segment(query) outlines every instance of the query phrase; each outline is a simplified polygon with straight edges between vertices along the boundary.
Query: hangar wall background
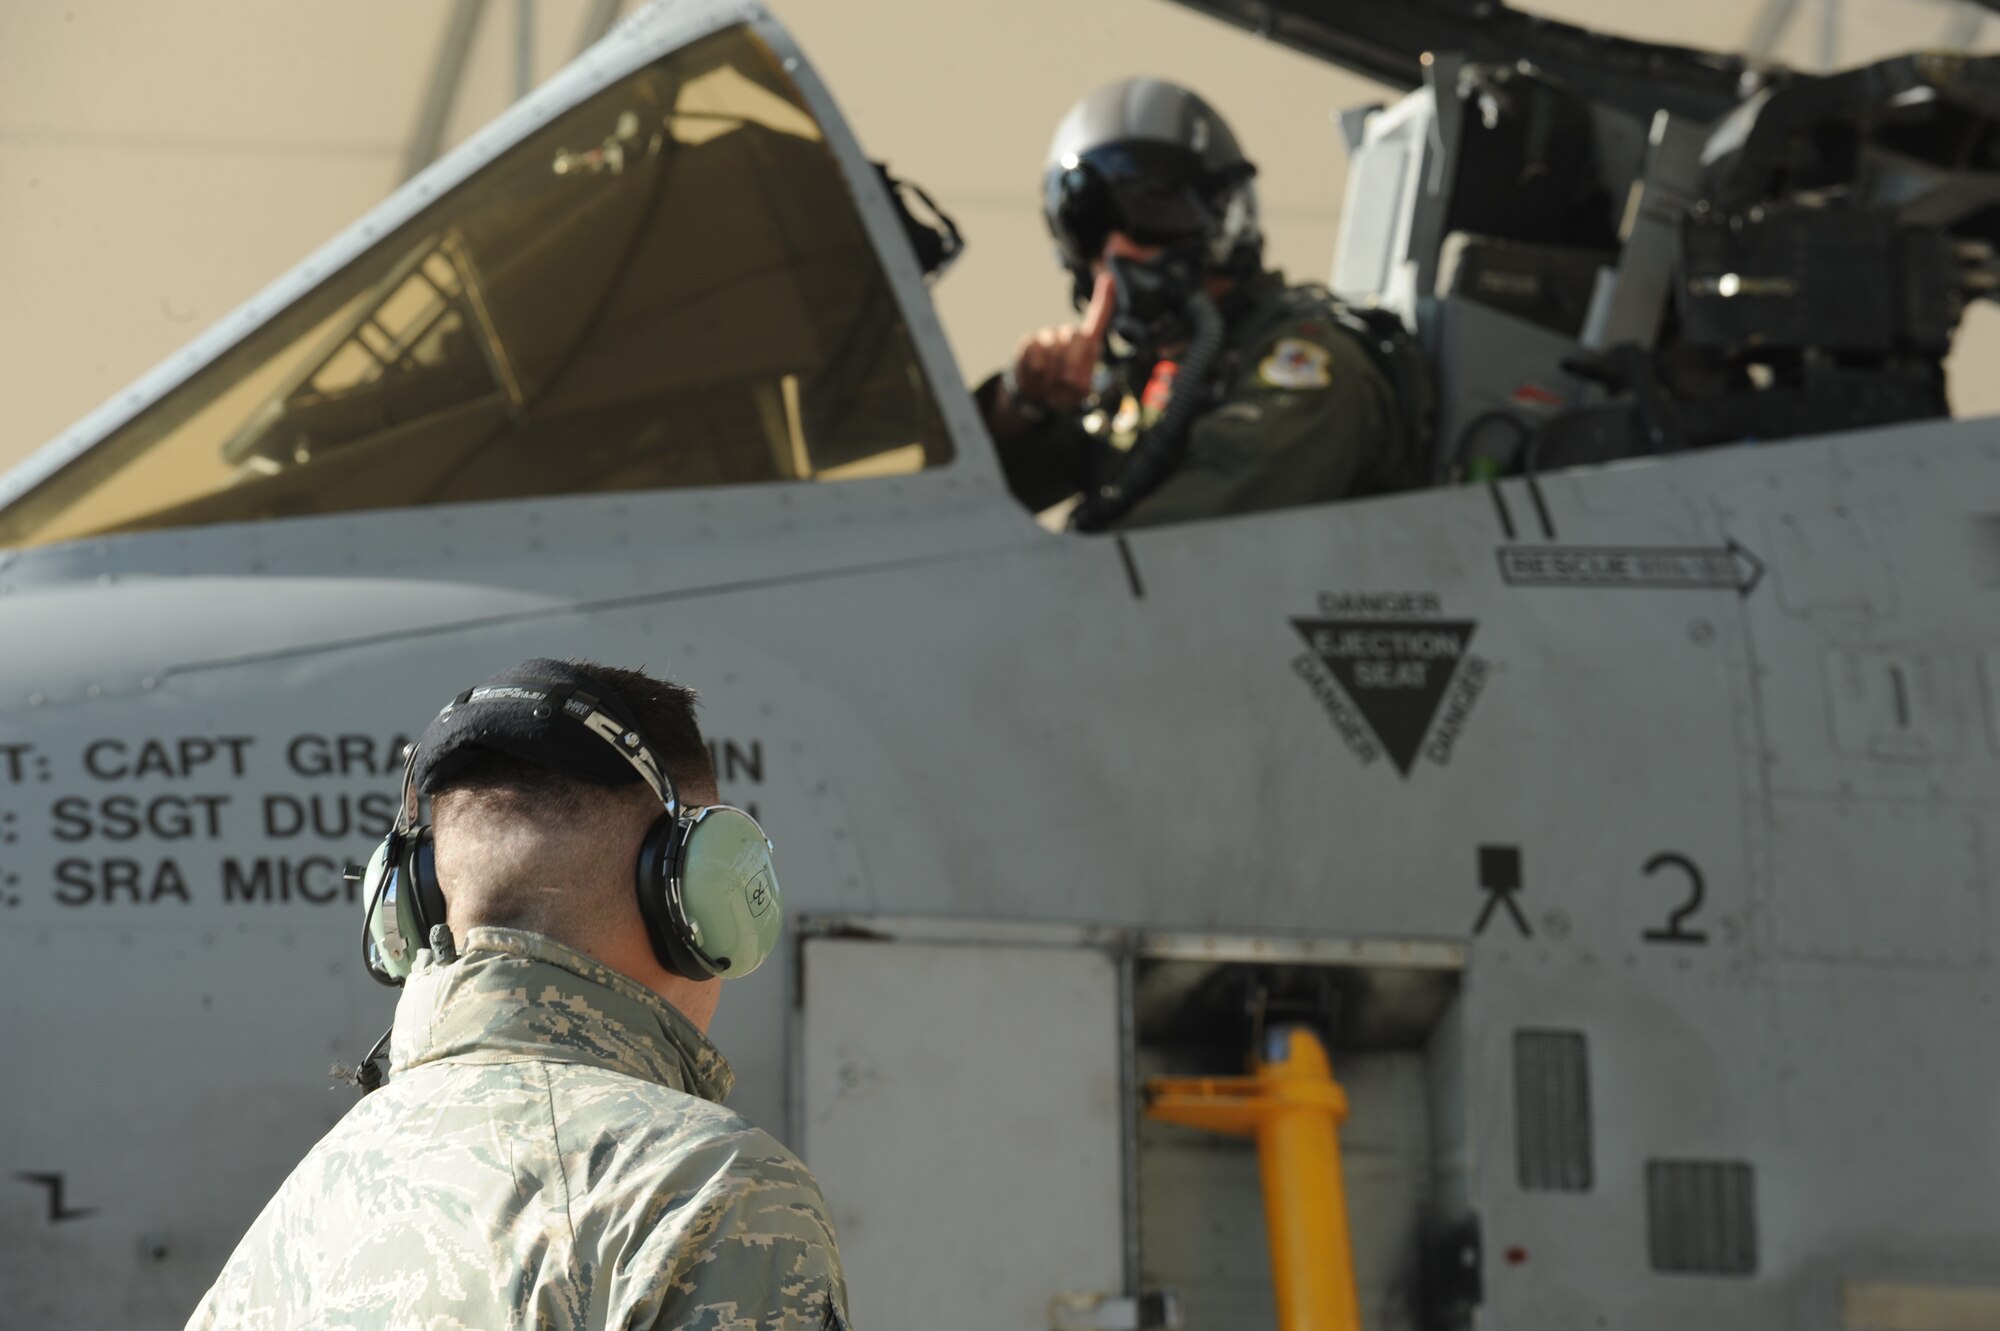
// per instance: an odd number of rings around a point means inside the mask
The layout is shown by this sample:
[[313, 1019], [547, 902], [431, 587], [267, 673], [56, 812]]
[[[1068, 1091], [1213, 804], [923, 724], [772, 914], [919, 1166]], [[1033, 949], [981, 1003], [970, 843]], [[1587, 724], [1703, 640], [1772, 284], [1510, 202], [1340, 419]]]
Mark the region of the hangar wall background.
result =
[[[0, 8], [0, 468], [13, 464], [284, 270], [394, 188], [451, 6], [450, 0], [359, 0], [274, 4], [264, 0], [23, 0]], [[1260, 188], [1273, 260], [1296, 275], [1326, 276], [1339, 217], [1346, 165], [1333, 113], [1388, 96], [1386, 90], [1159, 0], [768, 0], [825, 76], [867, 150], [931, 191], [967, 232], [969, 253], [936, 290], [963, 373], [974, 381], [1000, 362], [1023, 332], [1067, 316], [1066, 283], [1054, 266], [1039, 214], [1038, 175], [1050, 132], [1070, 102], [1096, 83], [1146, 72], [1199, 88], [1231, 122], [1261, 171]], [[1944, 0], [1819, 0], [1799, 6], [1777, 56], [1815, 68], [1825, 4], [1839, 4], [1841, 64], [1938, 42], [1952, 16]], [[1754, 7], [1737, 0], [1531, 0], [1520, 7], [1640, 37], [1727, 49], [1743, 43]], [[514, 95], [517, 0], [488, 3], [446, 139], [454, 144], [496, 114]], [[1984, 302], [1969, 317], [1953, 361], [1954, 396], [1961, 416], [2000, 410], [2000, 313]], [[546, 77], [573, 55], [587, 0], [534, 0], [534, 76]]]

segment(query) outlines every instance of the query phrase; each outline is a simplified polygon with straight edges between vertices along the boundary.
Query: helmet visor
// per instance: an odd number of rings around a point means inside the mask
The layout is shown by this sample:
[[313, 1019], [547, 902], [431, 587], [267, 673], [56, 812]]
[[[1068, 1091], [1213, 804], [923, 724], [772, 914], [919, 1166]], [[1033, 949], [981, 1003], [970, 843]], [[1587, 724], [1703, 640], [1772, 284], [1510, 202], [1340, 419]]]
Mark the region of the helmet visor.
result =
[[1103, 145], [1079, 157], [1063, 159], [1051, 168], [1046, 181], [1045, 214], [1068, 262], [1084, 266], [1099, 255], [1112, 230], [1120, 231], [1144, 244], [1173, 244], [1203, 237], [1215, 219], [1214, 195], [1234, 182], [1214, 177], [1192, 151], [1170, 143], [1140, 140]]

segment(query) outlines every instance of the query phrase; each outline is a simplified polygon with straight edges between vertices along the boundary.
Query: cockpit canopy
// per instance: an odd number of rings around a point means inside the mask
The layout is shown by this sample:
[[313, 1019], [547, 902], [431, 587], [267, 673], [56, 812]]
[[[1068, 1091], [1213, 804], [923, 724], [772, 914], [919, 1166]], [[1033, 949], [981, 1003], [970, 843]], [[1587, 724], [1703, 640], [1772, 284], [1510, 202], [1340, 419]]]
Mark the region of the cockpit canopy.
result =
[[819, 122], [756, 32], [740, 26], [710, 35], [609, 85], [527, 135], [148, 408], [0, 510], [0, 545], [37, 545], [98, 534], [466, 501], [768, 481], [835, 480], [917, 471], [949, 460], [951, 443], [896, 301]]

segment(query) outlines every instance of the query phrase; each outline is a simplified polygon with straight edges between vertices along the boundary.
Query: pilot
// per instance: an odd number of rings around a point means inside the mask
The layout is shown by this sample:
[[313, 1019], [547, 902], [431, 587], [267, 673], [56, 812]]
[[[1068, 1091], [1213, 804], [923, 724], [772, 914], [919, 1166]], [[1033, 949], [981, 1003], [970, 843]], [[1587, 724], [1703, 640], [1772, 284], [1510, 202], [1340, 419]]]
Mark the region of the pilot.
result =
[[[392, 983], [404, 971], [388, 1083], [362, 1099], [304, 1159], [259, 1216], [194, 1314], [189, 1328], [369, 1326], [846, 1328], [845, 1284], [825, 1203], [809, 1171], [772, 1138], [723, 1106], [733, 1073], [706, 1035], [722, 981], [700, 973], [713, 965], [751, 967], [776, 943], [778, 903], [762, 830], [740, 810], [710, 809], [697, 821], [663, 812], [669, 794], [698, 807], [715, 801], [713, 768], [692, 712], [693, 692], [624, 668], [536, 659], [460, 696], [422, 735], [406, 779], [405, 809], [428, 793], [434, 816], [430, 878], [411, 860], [403, 882], [379, 866], [402, 862], [393, 833], [367, 874], [371, 906], [386, 904], [395, 932], [370, 915], [370, 968]], [[412, 917], [431, 947], [406, 951], [399, 894], [426, 880], [443, 923]], [[641, 904], [646, 887], [671, 881], [681, 944], [661, 945], [659, 903]], [[746, 890], [736, 929], [697, 893], [764, 882], [770, 897]], [[653, 873], [660, 833], [686, 831], [673, 875]], [[760, 872], [737, 878], [703, 872], [753, 864]], [[721, 830], [721, 855], [695, 841]]]
[[1425, 396], [1421, 354], [1392, 320], [1349, 310], [1317, 285], [1293, 285], [1265, 266], [1250, 164], [1224, 121], [1193, 91], [1140, 77], [1099, 88], [1076, 105], [1057, 128], [1044, 175], [1044, 212], [1082, 318], [1023, 338], [1011, 366], [975, 390], [1014, 495], [1049, 523], [1090, 531], [1268, 510], [1402, 488], [1421, 476], [1418, 459]]

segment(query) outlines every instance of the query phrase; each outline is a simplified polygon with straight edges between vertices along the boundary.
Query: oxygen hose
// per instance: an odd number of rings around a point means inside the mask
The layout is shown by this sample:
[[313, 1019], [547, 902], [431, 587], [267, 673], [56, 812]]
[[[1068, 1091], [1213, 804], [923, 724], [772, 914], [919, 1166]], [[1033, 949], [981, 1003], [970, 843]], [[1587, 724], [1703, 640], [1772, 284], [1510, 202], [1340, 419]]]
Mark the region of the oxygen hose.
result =
[[1163, 482], [1182, 461], [1188, 434], [1222, 350], [1225, 330], [1221, 314], [1207, 292], [1197, 291], [1182, 306], [1193, 328], [1193, 336], [1178, 365], [1167, 403], [1158, 419], [1134, 445], [1115, 478], [1079, 503], [1068, 521], [1071, 531], [1101, 532], [1120, 519]]

